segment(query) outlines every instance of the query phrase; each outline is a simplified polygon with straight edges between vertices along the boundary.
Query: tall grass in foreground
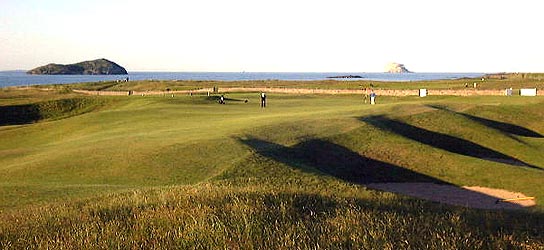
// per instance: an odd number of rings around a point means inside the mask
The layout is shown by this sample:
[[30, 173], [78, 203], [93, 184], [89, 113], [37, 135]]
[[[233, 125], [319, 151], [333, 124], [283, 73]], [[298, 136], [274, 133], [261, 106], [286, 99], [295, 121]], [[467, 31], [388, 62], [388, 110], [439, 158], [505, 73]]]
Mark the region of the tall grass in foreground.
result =
[[492, 211], [485, 211], [447, 207], [376, 192], [366, 197], [346, 197], [320, 193], [310, 193], [281, 188], [264, 190], [258, 186], [238, 188], [220, 184], [208, 184], [189, 187], [141, 190], [68, 205], [52, 205], [44, 207], [29, 208], [0, 215], [0, 249], [19, 249], [31, 247], [54, 249], [152, 248], [209, 249], [541, 249], [544, 243], [544, 233], [543, 215], [537, 213]]

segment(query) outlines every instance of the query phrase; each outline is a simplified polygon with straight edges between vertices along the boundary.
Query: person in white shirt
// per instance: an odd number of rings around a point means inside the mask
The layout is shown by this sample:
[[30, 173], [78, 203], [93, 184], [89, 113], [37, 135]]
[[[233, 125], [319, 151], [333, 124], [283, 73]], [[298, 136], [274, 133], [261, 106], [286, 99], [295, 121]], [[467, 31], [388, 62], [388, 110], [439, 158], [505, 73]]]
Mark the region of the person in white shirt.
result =
[[266, 95], [263, 91], [260, 96], [261, 98], [261, 108], [265, 108], [266, 106]]

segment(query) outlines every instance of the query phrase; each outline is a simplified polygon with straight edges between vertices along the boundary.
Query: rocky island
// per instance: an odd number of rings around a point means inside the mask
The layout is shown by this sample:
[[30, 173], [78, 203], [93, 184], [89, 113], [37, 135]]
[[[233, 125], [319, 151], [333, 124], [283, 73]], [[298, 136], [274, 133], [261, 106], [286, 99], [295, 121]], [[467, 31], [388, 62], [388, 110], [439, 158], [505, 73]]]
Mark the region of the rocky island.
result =
[[363, 78], [362, 76], [356, 75], [340, 75], [338, 76], [329, 76], [326, 78], [333, 79], [338, 79], [336, 78], [344, 79], [359, 78]]
[[64, 65], [60, 64], [53, 64], [53, 63], [33, 69], [28, 71], [27, 74], [46, 75], [125, 75], [129, 73], [126, 70], [126, 69], [115, 63], [106, 59], [96, 59], [98, 60], [86, 61], [73, 64]]
[[395, 63], [391, 63], [386, 66], [386, 72], [389, 73], [413, 73], [407, 69], [403, 64]]

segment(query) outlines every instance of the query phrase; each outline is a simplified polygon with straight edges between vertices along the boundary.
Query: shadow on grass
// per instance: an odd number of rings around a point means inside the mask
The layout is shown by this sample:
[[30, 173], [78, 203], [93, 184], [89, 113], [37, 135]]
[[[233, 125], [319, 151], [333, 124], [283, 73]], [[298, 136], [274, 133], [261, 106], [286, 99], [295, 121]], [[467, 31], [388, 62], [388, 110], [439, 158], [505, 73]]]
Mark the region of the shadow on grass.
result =
[[480, 117], [458, 112], [451, 110], [446, 107], [437, 105], [426, 105], [429, 107], [440, 110], [449, 112], [460, 115], [473, 121], [490, 128], [494, 129], [498, 131], [504, 135], [521, 143], [526, 144], [526, 143], [513, 135], [536, 138], [544, 138], [544, 136], [532, 130], [516, 125], [508, 123], [502, 122]]
[[342, 146], [322, 140], [316, 139], [303, 142], [293, 147], [288, 147], [254, 138], [239, 140], [254, 149], [259, 154], [292, 167], [306, 169], [313, 168], [323, 173], [354, 183], [363, 184], [381, 182], [430, 182], [434, 183], [447, 184], [446, 182], [388, 163], [372, 159], [365, 157]]
[[[247, 103], [249, 101], [246, 99], [237, 99], [224, 97], [224, 101], [227, 102], [243, 102]], [[206, 100], [209, 101], [219, 102], [221, 96], [212, 95], [210, 96], [206, 96]]]
[[475, 208], [488, 209], [522, 209], [520, 205], [511, 203], [497, 202], [498, 198], [490, 195], [458, 187], [442, 180], [407, 169], [399, 166], [365, 157], [342, 146], [327, 141], [316, 139], [303, 142], [292, 147], [288, 147], [254, 138], [239, 139], [239, 141], [255, 150], [259, 154], [275, 161], [280, 162], [294, 168], [301, 169], [308, 172], [317, 172], [336, 177], [345, 181], [363, 185], [373, 189], [396, 193], [442, 203]]
[[490, 161], [497, 162], [520, 167], [526, 167], [539, 170], [543, 170], [540, 167], [529, 164], [491, 149], [469, 141], [467, 140], [417, 127], [409, 124], [382, 116], [371, 116], [359, 118], [362, 121], [384, 130], [389, 131], [415, 141], [437, 148], [458, 154], [473, 157]]
[[38, 121], [43, 118], [38, 108], [36, 105], [30, 105], [18, 105], [4, 106], [0, 106], [0, 126], [16, 125], [20, 125], [33, 123]]

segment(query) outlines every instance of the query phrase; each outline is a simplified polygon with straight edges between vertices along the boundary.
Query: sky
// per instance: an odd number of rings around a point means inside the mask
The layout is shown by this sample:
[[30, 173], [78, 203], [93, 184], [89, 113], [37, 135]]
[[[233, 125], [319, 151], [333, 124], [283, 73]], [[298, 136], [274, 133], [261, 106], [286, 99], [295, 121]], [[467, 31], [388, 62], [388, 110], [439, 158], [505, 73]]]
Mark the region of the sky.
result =
[[150, 1], [128, 0], [0, 0], [0, 70], [26, 70], [50, 63], [66, 64], [101, 58], [109, 59], [123, 66], [129, 71], [286, 72], [383, 72], [387, 64], [392, 62], [403, 63], [409, 70], [417, 72], [544, 72], [544, 40], [542, 12], [544, 2], [540, 0], [489, 0], [391, 0], [385, 1], [307, 0], [183, 0], [179, 1], [157, 0]]

